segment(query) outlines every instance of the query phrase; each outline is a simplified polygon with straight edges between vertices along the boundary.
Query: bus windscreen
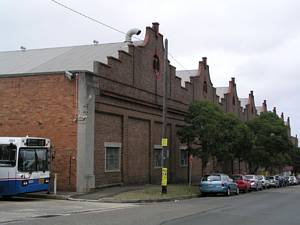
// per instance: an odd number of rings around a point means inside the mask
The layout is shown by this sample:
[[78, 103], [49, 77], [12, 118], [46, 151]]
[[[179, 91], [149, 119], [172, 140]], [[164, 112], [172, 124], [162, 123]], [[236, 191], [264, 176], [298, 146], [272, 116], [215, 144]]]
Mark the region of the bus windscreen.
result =
[[16, 153], [17, 147], [15, 145], [11, 144], [0, 144], [0, 167], [14, 167], [16, 164]]
[[48, 169], [48, 153], [47, 149], [25, 148], [21, 148], [19, 151], [18, 170], [22, 172], [45, 171], [49, 170]]

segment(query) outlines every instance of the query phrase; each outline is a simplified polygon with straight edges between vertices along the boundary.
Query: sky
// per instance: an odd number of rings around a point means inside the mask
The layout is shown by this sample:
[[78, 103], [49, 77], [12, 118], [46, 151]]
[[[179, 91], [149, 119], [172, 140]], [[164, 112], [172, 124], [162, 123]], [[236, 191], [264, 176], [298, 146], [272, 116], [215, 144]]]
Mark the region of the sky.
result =
[[[235, 77], [239, 98], [246, 98], [250, 91], [254, 91], [256, 105], [261, 105], [263, 100], [267, 100], [268, 109], [272, 110], [275, 106], [278, 114], [284, 113], [285, 119], [289, 116], [291, 121], [292, 135], [300, 134], [300, 122], [298, 118], [300, 93], [297, 89], [300, 85], [298, 65], [300, 48], [300, 1], [296, 0], [190, 0], [183, 1], [179, 0], [106, 0], [56, 0], [84, 14], [125, 33], [132, 28], [140, 28], [142, 32], [139, 38], [143, 38], [145, 34], [145, 28], [155, 22], [160, 23], [160, 32], [168, 40], [170, 53], [176, 60], [169, 58], [170, 62], [179, 70], [198, 68], [198, 63], [204, 56], [208, 58], [211, 78], [214, 87], [227, 86], [231, 77]], [[21, 45], [29, 49], [92, 44], [94, 39], [101, 43], [124, 42], [124, 34], [78, 15], [62, 7], [50, 0], [0, 0], [0, 26], [1, 32], [0, 51], [19, 50]]]

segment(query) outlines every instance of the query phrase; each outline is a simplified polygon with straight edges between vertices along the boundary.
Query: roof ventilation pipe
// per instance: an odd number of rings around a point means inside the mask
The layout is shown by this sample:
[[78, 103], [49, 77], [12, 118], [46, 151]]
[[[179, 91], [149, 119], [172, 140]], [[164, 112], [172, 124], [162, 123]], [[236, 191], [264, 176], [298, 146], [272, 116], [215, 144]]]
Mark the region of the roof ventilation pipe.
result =
[[131, 39], [133, 35], [139, 35], [141, 32], [141, 30], [137, 28], [132, 28], [134, 29], [130, 29], [126, 34], [125, 39], [125, 43], [129, 43], [128, 44], [132, 43], [132, 39]]

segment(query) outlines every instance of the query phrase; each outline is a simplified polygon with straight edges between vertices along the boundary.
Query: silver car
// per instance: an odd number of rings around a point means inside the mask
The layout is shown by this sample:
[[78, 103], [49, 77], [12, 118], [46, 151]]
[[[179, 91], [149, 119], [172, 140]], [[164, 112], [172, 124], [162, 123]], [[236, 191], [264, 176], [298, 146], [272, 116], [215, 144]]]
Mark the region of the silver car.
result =
[[297, 185], [298, 183], [298, 181], [295, 176], [289, 176], [289, 184], [292, 185]]
[[270, 184], [270, 188], [271, 187], [279, 188], [280, 184], [279, 185], [279, 180], [276, 179], [275, 176], [269, 176], [265, 178], [269, 181]]
[[264, 189], [263, 188], [262, 183], [258, 178], [256, 175], [247, 175], [245, 176], [246, 178], [250, 183], [250, 189], [252, 190], [256, 190], [256, 191]]
[[260, 180], [262, 183], [262, 185], [264, 189], [266, 189], [270, 188], [270, 184], [269, 179], [268, 181], [264, 175], [257, 175], [259, 181]]

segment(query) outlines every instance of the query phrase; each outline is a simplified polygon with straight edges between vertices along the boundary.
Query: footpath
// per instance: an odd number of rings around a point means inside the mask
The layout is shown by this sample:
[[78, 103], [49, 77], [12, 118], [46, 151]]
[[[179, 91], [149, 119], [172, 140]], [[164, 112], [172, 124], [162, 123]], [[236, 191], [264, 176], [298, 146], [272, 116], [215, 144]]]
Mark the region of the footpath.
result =
[[150, 185], [120, 186], [110, 187], [95, 189], [88, 193], [59, 192], [55, 195], [52, 193], [49, 194], [45, 193], [38, 193], [26, 194], [26, 197], [67, 200], [80, 201], [103, 202], [109, 202], [114, 203], [118, 202], [125, 203], [135, 203], [152, 202], [156, 202], [176, 200], [198, 197], [200, 193], [197, 186], [190, 186], [181, 184], [177, 185], [171, 184], [173, 185], [168, 185], [168, 189], [167, 194], [161, 194], [161, 186], [157, 185]]

